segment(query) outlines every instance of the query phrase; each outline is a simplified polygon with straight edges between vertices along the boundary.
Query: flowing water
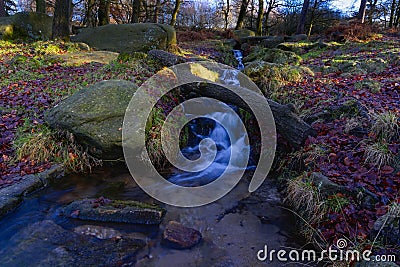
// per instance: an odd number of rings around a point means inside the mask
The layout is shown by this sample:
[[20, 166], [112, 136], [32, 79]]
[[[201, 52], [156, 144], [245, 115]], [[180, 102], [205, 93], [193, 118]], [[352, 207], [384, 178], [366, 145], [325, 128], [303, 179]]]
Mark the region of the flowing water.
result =
[[[63, 247], [54, 248], [43, 240], [39, 243], [32, 243], [30, 234], [25, 232], [28, 226], [48, 219], [70, 232], [93, 235], [103, 239], [118, 236], [125, 236], [144, 240], [147, 245], [134, 257], [135, 266], [185, 267], [196, 266], [238, 266], [242, 267], [259, 266], [291, 266], [287, 263], [272, 262], [260, 262], [257, 258], [257, 252], [267, 245], [271, 249], [280, 249], [284, 247], [294, 247], [300, 249], [302, 243], [295, 239], [294, 217], [281, 207], [282, 200], [276, 186], [268, 178], [258, 190], [250, 194], [248, 190], [248, 185], [254, 163], [248, 162], [245, 156], [250, 149], [246, 132], [238, 131], [239, 122], [232, 112], [227, 111], [233, 107], [226, 106], [227, 112], [214, 112], [203, 118], [197, 118], [189, 123], [190, 136], [188, 146], [182, 150], [182, 154], [189, 159], [195, 159], [201, 156], [200, 151], [207, 151], [216, 148], [217, 152], [214, 160], [208, 167], [193, 173], [177, 172], [168, 178], [170, 182], [186, 186], [195, 186], [209, 183], [218, 178], [220, 174], [226, 170], [232, 154], [234, 168], [229, 169], [232, 175], [237, 171], [246, 169], [245, 175], [232, 191], [222, 198], [210, 204], [195, 208], [180, 208], [158, 203], [147, 195], [135, 184], [134, 180], [124, 167], [118, 166], [99, 169], [88, 175], [70, 175], [61, 179], [51, 186], [28, 196], [21, 206], [1, 219], [0, 232], [0, 256], [3, 266], [17, 266], [21, 260], [40, 259], [40, 263], [47, 262], [50, 255], [63, 253]], [[110, 223], [97, 223], [65, 218], [59, 215], [57, 209], [77, 199], [98, 197], [101, 196], [114, 199], [141, 201], [158, 204], [166, 208], [167, 212], [160, 226], [129, 225]], [[199, 230], [203, 237], [202, 242], [189, 250], [176, 250], [160, 245], [162, 229], [171, 220], [180, 221], [183, 225]], [[99, 251], [91, 251], [82, 247], [82, 251], [86, 253], [76, 265], [85, 266], [89, 265], [87, 259], [98, 256]], [[225, 73], [225, 79], [234, 82], [235, 70]], [[241, 55], [237, 54], [240, 69], [242, 65]], [[205, 138], [213, 141], [209, 143], [204, 143]], [[223, 125], [209, 118], [225, 123]], [[53, 233], [46, 233], [51, 237]]]
[[233, 50], [233, 53], [238, 62], [238, 66], [237, 69], [239, 70], [243, 70], [244, 68], [244, 64], [242, 62], [243, 56], [241, 50]]

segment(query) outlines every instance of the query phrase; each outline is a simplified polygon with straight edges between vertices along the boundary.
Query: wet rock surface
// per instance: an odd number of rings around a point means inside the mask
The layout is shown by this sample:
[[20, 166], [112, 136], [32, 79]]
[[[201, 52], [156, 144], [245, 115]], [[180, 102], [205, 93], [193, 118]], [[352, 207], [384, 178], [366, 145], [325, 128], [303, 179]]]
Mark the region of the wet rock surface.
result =
[[165, 228], [163, 233], [162, 240], [163, 245], [173, 248], [178, 249], [187, 249], [192, 247], [196, 245], [201, 241], [202, 237], [201, 233], [195, 229], [186, 227], [178, 222], [174, 221], [170, 221]]
[[135, 260], [135, 253], [146, 244], [142, 240], [130, 239], [113, 239], [103, 240], [93, 237], [85, 235], [81, 235], [64, 229], [50, 220], [44, 220], [28, 226], [11, 238], [10, 243], [13, 244], [5, 249], [0, 250], [0, 257], [2, 260], [2, 266], [100, 266], [114, 266], [122, 262], [134, 264]]
[[26, 175], [21, 181], [14, 184], [10, 186], [0, 189], [0, 217], [18, 206], [22, 202], [24, 197], [34, 191], [47, 186], [47, 185], [53, 181], [58, 177], [63, 174], [64, 170], [62, 165], [56, 165], [51, 168], [41, 173], [37, 174]]
[[281, 263], [275, 262], [262, 263], [257, 258], [257, 252], [267, 244], [269, 248], [280, 249], [283, 244], [290, 244], [286, 236], [292, 235], [285, 226], [294, 225], [294, 218], [284, 212], [280, 206], [281, 200], [277, 189], [266, 181], [258, 190], [251, 194], [247, 190], [248, 185], [244, 182], [240, 184], [224, 198], [205, 206], [188, 209], [169, 207], [164, 220], [165, 228], [169, 221], [178, 221], [183, 225], [200, 231], [203, 238], [199, 244], [189, 249], [182, 250], [168, 249], [157, 243], [138, 253], [138, 261], [136, 266], [141, 267], [172, 266], [176, 267], [197, 266], [227, 267], [234, 266], [282, 266]]
[[127, 223], [134, 224], [160, 224], [165, 212], [164, 210], [158, 207], [135, 201], [121, 201], [104, 199], [100, 198], [101, 199], [85, 199], [72, 202], [67, 206], [60, 209], [60, 213], [65, 216], [82, 220], [105, 222]]
[[[148, 267], [171, 266], [177, 267], [198, 266], [214, 267], [243, 266], [282, 266], [277, 263], [262, 263], [257, 258], [257, 251], [263, 248], [266, 243], [270, 249], [279, 249], [283, 247], [302, 247], [293, 240], [288, 240], [287, 236], [293, 236], [294, 218], [280, 207], [281, 199], [275, 186], [267, 181], [256, 191], [250, 194], [248, 190], [248, 184], [244, 177], [236, 188], [223, 198], [211, 204], [196, 208], [182, 208], [166, 206], [167, 211], [160, 225], [145, 225], [109, 222], [87, 221], [60, 216], [60, 210], [76, 199], [95, 196], [111, 182], [122, 182], [126, 184], [115, 197], [124, 200], [135, 199], [148, 203], [156, 203], [138, 187], [130, 175], [116, 170], [106, 168], [101, 171], [83, 176], [74, 174], [59, 181], [51, 187], [29, 196], [13, 214], [7, 216], [0, 226], [0, 256], [3, 261], [1, 266], [128, 266]], [[161, 244], [163, 231], [170, 221], [176, 221], [186, 227], [195, 229], [201, 233], [203, 241], [188, 249], [172, 249]], [[102, 204], [105, 200], [100, 198], [93, 205]]]

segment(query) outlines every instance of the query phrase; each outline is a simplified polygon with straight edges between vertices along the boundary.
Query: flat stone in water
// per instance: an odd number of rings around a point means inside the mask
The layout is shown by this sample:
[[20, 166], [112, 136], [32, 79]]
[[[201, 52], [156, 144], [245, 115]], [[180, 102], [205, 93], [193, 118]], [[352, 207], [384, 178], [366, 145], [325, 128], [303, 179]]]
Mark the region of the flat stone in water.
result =
[[163, 232], [162, 243], [167, 246], [172, 248], [179, 249], [187, 249], [193, 247], [201, 241], [202, 237], [201, 233], [193, 228], [189, 228], [184, 226], [178, 222], [174, 221], [170, 221]]
[[60, 209], [60, 213], [68, 217], [84, 220], [104, 222], [109, 222], [124, 223], [153, 225], [160, 224], [165, 212], [165, 210], [159, 207], [135, 201], [128, 201], [110, 200], [99, 198], [101, 199], [86, 199], [74, 201], [65, 207]]
[[5, 249], [0, 250], [0, 257], [2, 260], [2, 266], [114, 266], [123, 264], [134, 264], [137, 251], [145, 246], [145, 241], [134, 239], [110, 239], [102, 240], [92, 236], [82, 235], [64, 229], [50, 220], [46, 220], [29, 225], [10, 239], [10, 245]]

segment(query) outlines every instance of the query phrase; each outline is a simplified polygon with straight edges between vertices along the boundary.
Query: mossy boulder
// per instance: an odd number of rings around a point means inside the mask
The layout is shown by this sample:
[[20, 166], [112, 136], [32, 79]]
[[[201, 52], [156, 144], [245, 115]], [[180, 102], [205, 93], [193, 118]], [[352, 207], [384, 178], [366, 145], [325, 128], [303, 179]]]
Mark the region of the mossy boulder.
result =
[[157, 225], [161, 223], [166, 211], [160, 207], [144, 203], [133, 201], [110, 200], [102, 198], [97, 199], [86, 199], [74, 201], [65, 207], [60, 209], [60, 214], [70, 217], [82, 220], [86, 220], [100, 222], [106, 222], [123, 223], [136, 224]]
[[5, 39], [31, 38], [34, 39], [42, 39], [46, 40], [51, 38], [52, 30], [52, 17], [45, 14], [40, 13], [28, 12], [20, 12], [12, 16], [6, 17], [0, 17], [0, 38]]
[[136, 23], [132, 24], [111, 24], [93, 28], [83, 28], [77, 35], [72, 37], [71, 40], [75, 42], [82, 42], [86, 43], [91, 47], [100, 50], [104, 50], [122, 53], [143, 52], [147, 52], [153, 49], [159, 49], [166, 50], [171, 46], [176, 45], [176, 33], [173, 27], [164, 24], [148, 23]]
[[305, 67], [297, 66], [293, 66], [285, 64], [281, 64], [268, 62], [261, 60], [257, 60], [247, 64], [243, 72], [255, 82], [260, 88], [266, 96], [270, 96], [270, 92], [277, 89], [286, 84], [290, 82], [296, 82], [301, 80], [308, 75], [313, 75], [312, 71]]
[[360, 75], [364, 75], [370, 73], [380, 73], [384, 71], [389, 65], [387, 61], [381, 58], [371, 58], [366, 60], [355, 58], [346, 58], [342, 59], [336, 59], [330, 60], [326, 62], [322, 69], [323, 73], [328, 73], [341, 72], [343, 76]]
[[234, 33], [234, 37], [239, 39], [242, 38], [248, 37], [255, 36], [255, 32], [247, 29], [242, 29], [238, 30], [235, 30]]
[[76, 136], [78, 142], [89, 147], [92, 154], [98, 157], [106, 159], [117, 159], [123, 157], [122, 148], [122, 125], [125, 112], [130, 100], [134, 94], [137, 88], [136, 84], [127, 81], [119, 80], [109, 80], [94, 84], [83, 89], [62, 101], [58, 105], [46, 112], [45, 117], [50, 126], [71, 132]]
[[278, 45], [277, 48], [278, 48], [285, 51], [289, 51], [293, 52], [297, 54], [302, 54], [312, 49], [320, 47], [318, 42], [312, 43], [314, 42], [302, 41], [300, 42], [285, 42]]
[[290, 42], [296, 42], [303, 41], [308, 39], [308, 36], [305, 34], [293, 34], [295, 35], [287, 36], [285, 37], [285, 41]]
[[243, 59], [243, 62], [251, 62], [256, 60], [260, 60], [271, 63], [282, 64], [299, 65], [302, 60], [301, 57], [294, 53], [290, 51], [285, 51], [280, 49], [274, 48], [273, 49], [263, 48], [257, 47], [247, 56]]
[[284, 42], [284, 36], [268, 36], [268, 37], [264, 39], [260, 42], [261, 46], [265, 47], [266, 48], [274, 48], [278, 46], [279, 44]]

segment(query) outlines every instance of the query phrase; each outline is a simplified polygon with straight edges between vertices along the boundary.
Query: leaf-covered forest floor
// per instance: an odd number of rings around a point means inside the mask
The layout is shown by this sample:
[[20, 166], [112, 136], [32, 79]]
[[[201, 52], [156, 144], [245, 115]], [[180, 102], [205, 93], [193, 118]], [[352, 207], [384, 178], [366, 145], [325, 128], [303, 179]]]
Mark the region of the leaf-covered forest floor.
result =
[[[389, 207], [398, 207], [400, 200], [400, 148], [399, 133], [400, 99], [400, 39], [385, 37], [379, 40], [363, 43], [336, 44], [323, 48], [303, 49], [300, 45], [296, 51], [303, 59], [301, 64], [313, 70], [314, 75], [308, 75], [299, 81], [287, 83], [266, 93], [271, 98], [282, 103], [292, 103], [297, 113], [312, 125], [318, 136], [308, 138], [305, 146], [299, 151], [286, 153], [277, 169], [281, 179], [290, 182], [295, 191], [310, 187], [314, 198], [320, 198], [317, 185], [310, 183], [308, 179], [312, 172], [320, 172], [334, 182], [345, 187], [348, 191], [328, 196], [324, 201], [324, 215], [311, 225], [319, 238], [328, 244], [333, 244], [336, 238], [346, 237], [355, 246], [362, 248], [370, 247], [369, 234], [377, 218], [388, 212]], [[140, 54], [128, 59], [121, 57], [108, 63], [82, 62], [68, 63], [62, 55], [81, 52], [76, 45], [49, 42], [19, 43], [0, 41], [0, 178], [0, 189], [21, 180], [22, 175], [40, 172], [50, 167], [58, 158], [38, 160], [18, 152], [26, 141], [36, 134], [42, 134], [47, 128], [43, 121], [44, 111], [54, 106], [57, 102], [87, 85], [106, 79], [124, 79], [140, 84], [163, 67]], [[235, 64], [228, 46], [221, 40], [179, 44], [184, 50], [228, 64]], [[67, 151], [67, 161], [75, 161], [74, 151]], [[398, 247], [380, 246], [387, 251], [399, 252]], [[346, 192], [359, 192], [354, 194]]]

